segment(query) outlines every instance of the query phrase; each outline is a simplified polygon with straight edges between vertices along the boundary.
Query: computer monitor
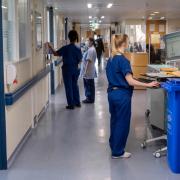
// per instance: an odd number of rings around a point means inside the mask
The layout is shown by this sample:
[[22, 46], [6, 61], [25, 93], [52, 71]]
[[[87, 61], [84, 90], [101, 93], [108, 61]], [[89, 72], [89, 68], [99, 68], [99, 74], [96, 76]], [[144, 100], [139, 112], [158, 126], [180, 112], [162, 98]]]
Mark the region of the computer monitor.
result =
[[166, 49], [166, 59], [167, 61], [174, 60], [178, 60], [176, 59], [180, 60], [180, 32], [174, 32], [176, 33], [172, 33], [164, 36], [165, 45]]

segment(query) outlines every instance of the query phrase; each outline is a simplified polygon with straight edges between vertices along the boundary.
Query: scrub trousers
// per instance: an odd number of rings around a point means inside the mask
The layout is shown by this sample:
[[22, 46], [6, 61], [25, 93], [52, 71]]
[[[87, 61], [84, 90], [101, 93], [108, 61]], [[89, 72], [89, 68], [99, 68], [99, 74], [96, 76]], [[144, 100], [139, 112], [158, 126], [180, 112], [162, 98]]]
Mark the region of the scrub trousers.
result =
[[97, 53], [98, 65], [101, 65], [102, 57], [102, 53]]
[[132, 94], [131, 94], [127, 92], [123, 92], [123, 90], [113, 90], [109, 92], [108, 91], [108, 95], [109, 107], [111, 116], [110, 123], [110, 137], [109, 142], [112, 154], [112, 156], [120, 156], [124, 154], [127, 140], [129, 133], [130, 128], [131, 110], [131, 104]]
[[85, 79], [84, 77], [83, 81], [84, 79], [84, 84], [85, 94], [87, 101], [91, 102], [89, 103], [94, 103], [95, 101], [95, 84], [94, 79]]
[[66, 69], [62, 69], [63, 78], [64, 82], [65, 89], [67, 101], [68, 106], [73, 106], [80, 105], [80, 96], [79, 91], [78, 80], [80, 72], [78, 69], [75, 71], [71, 72], [71, 71]]

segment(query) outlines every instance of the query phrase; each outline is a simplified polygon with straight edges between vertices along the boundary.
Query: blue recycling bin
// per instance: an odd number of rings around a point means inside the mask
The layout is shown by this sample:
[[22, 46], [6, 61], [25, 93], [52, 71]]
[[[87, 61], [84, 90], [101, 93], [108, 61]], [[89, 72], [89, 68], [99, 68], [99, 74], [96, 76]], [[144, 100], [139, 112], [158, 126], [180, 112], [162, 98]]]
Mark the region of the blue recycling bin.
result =
[[162, 87], [166, 90], [167, 94], [167, 135], [168, 139], [167, 143], [168, 151], [168, 161], [170, 169], [175, 173], [180, 173], [180, 79], [169, 79], [166, 83], [162, 84]]

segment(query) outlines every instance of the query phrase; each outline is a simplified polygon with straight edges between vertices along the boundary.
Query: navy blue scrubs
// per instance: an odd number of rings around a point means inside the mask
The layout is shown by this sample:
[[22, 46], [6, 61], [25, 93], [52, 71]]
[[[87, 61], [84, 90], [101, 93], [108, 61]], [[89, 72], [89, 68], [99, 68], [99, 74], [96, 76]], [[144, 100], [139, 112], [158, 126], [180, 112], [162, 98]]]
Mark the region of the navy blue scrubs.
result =
[[93, 103], [95, 102], [95, 83], [94, 79], [84, 79], [86, 78], [83, 79], [84, 83], [85, 95], [87, 99], [88, 102]]
[[120, 156], [124, 154], [127, 140], [130, 128], [131, 110], [131, 102], [133, 91], [133, 87], [129, 85], [125, 78], [125, 77], [128, 73], [132, 74], [130, 63], [123, 55], [117, 55], [108, 61], [106, 69], [107, 78], [109, 83], [108, 91], [108, 95], [109, 107], [111, 116], [110, 123], [110, 137], [109, 141], [111, 150], [112, 152], [112, 156]]
[[79, 91], [78, 80], [80, 72], [80, 70], [78, 66], [80, 62], [82, 59], [82, 53], [79, 47], [78, 47], [74, 44], [70, 44], [68, 45], [63, 47], [57, 51], [58, 55], [63, 57], [63, 62], [62, 71], [65, 88], [68, 106], [75, 106], [80, 104], [80, 96]]

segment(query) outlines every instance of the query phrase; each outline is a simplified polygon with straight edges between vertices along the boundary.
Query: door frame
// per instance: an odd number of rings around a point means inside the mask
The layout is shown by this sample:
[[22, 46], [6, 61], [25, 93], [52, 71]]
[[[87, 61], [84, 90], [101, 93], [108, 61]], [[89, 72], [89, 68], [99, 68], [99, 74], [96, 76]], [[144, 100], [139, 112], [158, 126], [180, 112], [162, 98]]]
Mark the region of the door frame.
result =
[[6, 170], [7, 168], [7, 152], [6, 135], [6, 124], [5, 107], [5, 100], [4, 83], [4, 66], [3, 49], [3, 25], [2, 8], [2, 0], [0, 0], [0, 170]]

